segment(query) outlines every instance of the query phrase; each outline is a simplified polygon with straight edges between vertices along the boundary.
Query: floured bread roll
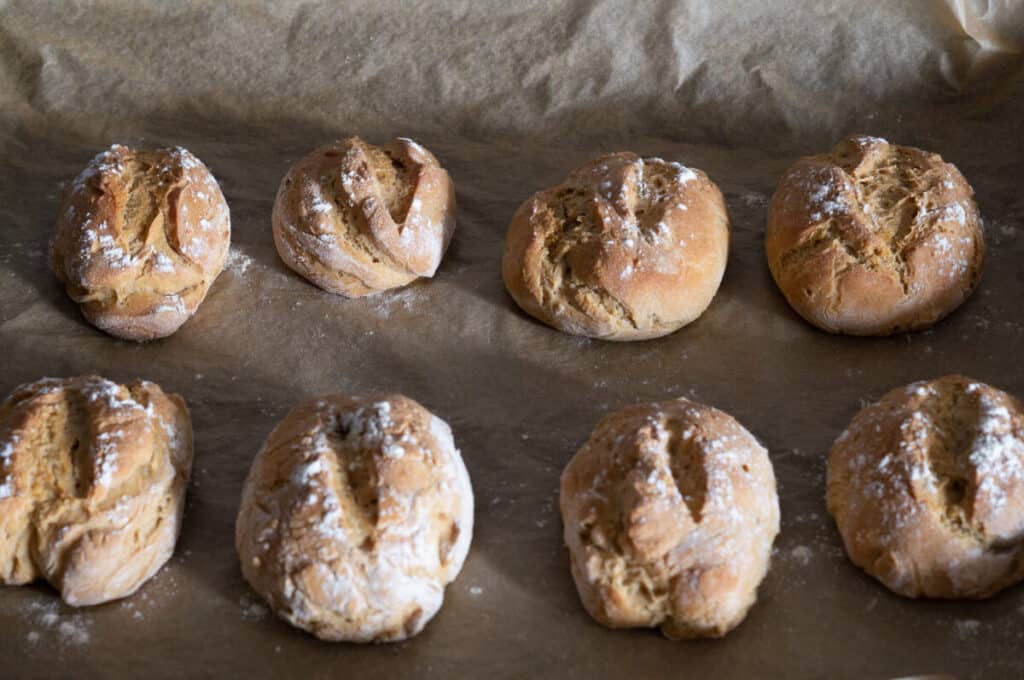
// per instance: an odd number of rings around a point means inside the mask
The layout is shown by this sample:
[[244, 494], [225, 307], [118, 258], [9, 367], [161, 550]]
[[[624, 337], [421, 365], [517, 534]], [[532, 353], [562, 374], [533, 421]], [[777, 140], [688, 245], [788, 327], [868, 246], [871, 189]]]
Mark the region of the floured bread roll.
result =
[[348, 297], [358, 297], [409, 284], [419, 277], [434, 276], [455, 230], [455, 191], [451, 179], [432, 154], [410, 139], [398, 138], [381, 147], [370, 145], [355, 136], [318, 148], [293, 166], [280, 184], [273, 211], [273, 234], [279, 255], [290, 268], [324, 290]]
[[1024, 412], [1020, 401], [1001, 391], [957, 374], [893, 390], [876, 403], [860, 411], [832, 447], [828, 463], [828, 508], [834, 517], [851, 560], [896, 593], [909, 597], [984, 598], [1024, 578]]
[[981, 277], [984, 254], [982, 222], [972, 198], [973, 191], [956, 167], [923, 150], [895, 145], [874, 137], [852, 136], [839, 143], [830, 153], [800, 159], [784, 175], [772, 199], [766, 233], [766, 255], [774, 279], [792, 307], [809, 322], [829, 332], [857, 335], [881, 335], [926, 328], [953, 311], [971, 294]]
[[230, 244], [230, 216], [224, 196], [210, 171], [194, 156], [183, 148], [139, 151], [116, 145], [96, 157], [66, 190], [52, 245], [52, 268], [90, 323], [115, 336], [138, 341], [167, 337], [193, 315], [223, 267]]
[[236, 530], [236, 544], [245, 578], [279, 616], [323, 639], [361, 642], [402, 640], [417, 634], [442, 606], [444, 587], [458, 575], [469, 548], [473, 525], [473, 496], [469, 478], [447, 424], [414, 401], [403, 396], [369, 397], [338, 394], [307, 401], [294, 408], [271, 434], [255, 460], [245, 484]]
[[756, 589], [767, 572], [773, 541], [779, 530], [779, 511], [774, 473], [766, 451], [733, 417], [709, 407], [681, 399], [626, 408], [605, 417], [562, 473], [560, 505], [574, 579], [585, 609], [600, 623], [613, 628], [658, 626], [670, 638], [720, 637], [739, 624], [756, 599]]
[[709, 305], [721, 282], [728, 255], [729, 223], [721, 191], [703, 172], [655, 158], [643, 159], [629, 152], [605, 155], [576, 168], [561, 185], [536, 193], [519, 208], [508, 229], [503, 256], [503, 279], [510, 294], [526, 313], [563, 332], [610, 340], [640, 340], [666, 335], [695, 320]]
[[171, 556], [179, 533], [193, 454], [191, 421], [183, 399], [143, 380], [122, 386], [94, 375], [67, 379], [45, 379], [19, 387], [0, 407], [0, 582], [17, 586], [43, 577], [55, 587], [70, 606], [93, 605], [128, 596], [149, 579]]

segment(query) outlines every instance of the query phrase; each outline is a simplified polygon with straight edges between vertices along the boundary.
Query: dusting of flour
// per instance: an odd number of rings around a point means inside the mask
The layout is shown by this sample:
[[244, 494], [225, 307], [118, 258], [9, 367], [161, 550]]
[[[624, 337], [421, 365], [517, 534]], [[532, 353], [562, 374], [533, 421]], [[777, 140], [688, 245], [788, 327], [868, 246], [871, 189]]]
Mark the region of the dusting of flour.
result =
[[57, 601], [46, 602], [32, 601], [23, 606], [24, 617], [33, 625], [26, 635], [27, 642], [34, 644], [38, 643], [49, 644], [55, 642], [63, 646], [82, 646], [89, 643], [91, 622], [82, 614], [65, 614]]
[[231, 247], [225, 264], [225, 268], [238, 275], [245, 275], [249, 269], [254, 263], [254, 259], [234, 247]]
[[412, 312], [425, 303], [427, 297], [420, 286], [412, 286], [392, 291], [385, 291], [373, 297], [371, 309], [375, 316], [384, 319], [389, 319], [394, 313]]
[[253, 621], [259, 621], [264, 619], [267, 615], [269, 610], [265, 605], [254, 596], [250, 594], [245, 594], [239, 598], [239, 605], [241, 616], [244, 620]]

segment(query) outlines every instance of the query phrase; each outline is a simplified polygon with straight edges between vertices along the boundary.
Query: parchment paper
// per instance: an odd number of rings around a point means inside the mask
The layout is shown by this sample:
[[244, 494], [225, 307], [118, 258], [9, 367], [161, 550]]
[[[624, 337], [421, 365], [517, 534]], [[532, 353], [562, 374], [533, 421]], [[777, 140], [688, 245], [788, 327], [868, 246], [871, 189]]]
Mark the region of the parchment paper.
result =
[[[73, 611], [45, 585], [0, 589], [0, 674], [4, 677], [703, 677], [884, 678], [942, 672], [962, 678], [1006, 678], [1024, 675], [1024, 586], [983, 602], [944, 603], [898, 599], [848, 563], [824, 504], [824, 459], [830, 444], [865, 400], [913, 380], [958, 371], [1024, 396], [1022, 283], [1024, 256], [1024, 81], [1024, 4], [1017, 2], [790, 0], [774, 2], [399, 1], [303, 2], [0, 2], [0, 393], [40, 377], [96, 372], [119, 381], [145, 377], [187, 397], [196, 425], [196, 462], [183, 533], [172, 562], [134, 597], [119, 603]], [[298, 399], [335, 390], [400, 391], [450, 421], [472, 477], [478, 505], [471, 556], [438, 617], [413, 641], [381, 647], [323, 643], [274, 619], [242, 583], [232, 542], [242, 478], [267, 433]], [[671, 642], [650, 631], [606, 631], [584, 614], [572, 585], [557, 509], [558, 473], [601, 416], [628, 403], [688, 395], [732, 413], [768, 446], [780, 484], [783, 524], [771, 570], [747, 621], [722, 641]], [[799, 155], [820, 151], [855, 130], [938, 151], [972, 181], [986, 224], [989, 263], [980, 289], [960, 311], [928, 332], [876, 340], [832, 337], [800, 322], [774, 287], [763, 258], [762, 235], [768, 198], [781, 171]], [[518, 203], [599, 152], [629, 149], [703, 168], [725, 191], [734, 230], [727, 274], [710, 310], [694, 324], [664, 339], [625, 345], [583, 340], [550, 330], [520, 313], [503, 290], [499, 272], [504, 229]], [[195, 318], [168, 340], [140, 345], [117, 341], [88, 326], [47, 269], [45, 253], [61, 188], [98, 151], [113, 142], [187, 146], [207, 163], [221, 182], [233, 212], [232, 258]], [[271, 243], [270, 212], [277, 184], [289, 165], [316, 145], [353, 132], [378, 142], [398, 134], [414, 137], [436, 153], [457, 182], [459, 228], [437, 278], [367, 300], [347, 301], [322, 292], [285, 270]]]

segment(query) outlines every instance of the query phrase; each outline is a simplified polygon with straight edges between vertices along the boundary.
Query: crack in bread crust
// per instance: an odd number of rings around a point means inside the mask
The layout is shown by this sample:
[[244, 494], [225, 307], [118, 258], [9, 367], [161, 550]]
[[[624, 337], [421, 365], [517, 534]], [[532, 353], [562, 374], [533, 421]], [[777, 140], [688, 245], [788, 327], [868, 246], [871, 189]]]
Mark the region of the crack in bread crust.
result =
[[556, 192], [545, 207], [550, 211], [546, 226], [548, 230], [540, 263], [541, 278], [550, 285], [542, 287], [542, 303], [555, 304], [559, 301], [565, 301], [584, 317], [596, 306], [604, 310], [606, 316], [624, 318], [632, 328], [637, 329], [638, 325], [632, 314], [623, 302], [602, 285], [594, 282], [594, 276], [588, 282], [575, 274], [570, 263], [574, 256], [586, 258], [591, 254], [586, 251], [594, 247], [592, 241], [600, 241], [604, 234], [597, 208], [600, 197], [578, 186]]
[[706, 452], [703, 446], [685, 434], [686, 423], [678, 418], [668, 418], [661, 424], [669, 433], [667, 449], [669, 452], [671, 477], [695, 524], [701, 523], [704, 506], [709, 492], [708, 483]]
[[[402, 230], [415, 184], [419, 181], [419, 165], [410, 174], [404, 166], [392, 182], [384, 182], [380, 172], [374, 170], [383, 164], [380, 156], [386, 155], [389, 163], [393, 158], [391, 153], [359, 142], [352, 145], [345, 153], [344, 170], [335, 178], [320, 176], [321, 190], [326, 198], [335, 206], [336, 212], [330, 215], [337, 239], [362, 252], [372, 259], [373, 263], [391, 269], [395, 276], [414, 276], [415, 272], [398, 260], [399, 254], [391, 252], [374, 239], [371, 225], [381, 201], [388, 206], [388, 215], [395, 229]], [[346, 173], [353, 173], [369, 185], [359, 196], [353, 195], [351, 181], [346, 182]], [[404, 203], [404, 209], [397, 208]]]

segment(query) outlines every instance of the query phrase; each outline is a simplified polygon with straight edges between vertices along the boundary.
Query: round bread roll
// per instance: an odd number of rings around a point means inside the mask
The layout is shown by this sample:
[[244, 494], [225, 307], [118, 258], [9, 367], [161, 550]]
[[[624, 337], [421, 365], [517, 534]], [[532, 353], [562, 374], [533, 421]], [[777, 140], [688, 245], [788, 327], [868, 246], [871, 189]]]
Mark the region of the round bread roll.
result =
[[830, 332], [857, 335], [882, 335], [927, 328], [957, 308], [972, 292], [981, 278], [984, 250], [982, 222], [972, 198], [974, 192], [957, 168], [922, 150], [894, 145], [876, 137], [852, 136], [840, 142], [830, 153], [800, 159], [785, 173], [771, 201], [765, 239], [768, 264], [778, 286], [794, 310], [813, 325]]
[[599, 157], [574, 170], [561, 185], [536, 193], [518, 209], [508, 229], [503, 258], [503, 278], [510, 295], [526, 313], [563, 332], [610, 340], [640, 340], [664, 336], [695, 320], [709, 305], [721, 282], [728, 254], [729, 222], [721, 191], [703, 172], [656, 158], [643, 159], [625, 151]]
[[1002, 391], [956, 374], [892, 390], [876, 403], [860, 411], [832, 447], [828, 463], [827, 500], [851, 561], [895, 592], [906, 597], [958, 598], [984, 598], [1024, 578], [1024, 411], [1020, 402]]
[[52, 268], [90, 323], [112, 335], [140, 342], [169, 336], [193, 315], [224, 266], [230, 244], [230, 219], [228, 207], [216, 180], [202, 162], [183, 148], [139, 151], [116, 145], [96, 156], [65, 192], [52, 245]]
[[336, 394], [304, 402], [293, 409], [273, 431], [254, 462], [245, 484], [236, 529], [236, 543], [245, 579], [286, 621], [325, 640], [362, 642], [402, 640], [416, 635], [442, 606], [444, 587], [458, 575], [469, 549], [473, 526], [473, 495], [468, 475], [447, 424], [416, 402], [403, 396], [360, 396]]
[[291, 167], [280, 185], [273, 210], [273, 235], [280, 258], [295, 272], [326, 291], [349, 297], [359, 297], [409, 284], [420, 277], [433, 277], [454, 234], [456, 209], [454, 186], [449, 176], [431, 153], [410, 139], [398, 138], [381, 147], [368, 144], [356, 136], [318, 148]]
[[66, 379], [49, 378], [21, 386], [0, 407], [0, 583], [17, 586], [42, 578], [60, 591], [64, 601], [73, 606], [94, 605], [131, 595], [171, 557], [179, 532], [193, 455], [191, 420], [181, 397], [165, 393], [156, 385], [142, 380], [123, 386], [93, 375]]
[[626, 408], [606, 416], [565, 468], [561, 478], [560, 505], [574, 580], [585, 608], [598, 622], [613, 628], [658, 626], [670, 638], [721, 637], [739, 624], [755, 601], [757, 588], [767, 572], [773, 541], [779, 530], [779, 510], [774, 473], [766, 451], [733, 417], [713, 408], [679, 399]]

